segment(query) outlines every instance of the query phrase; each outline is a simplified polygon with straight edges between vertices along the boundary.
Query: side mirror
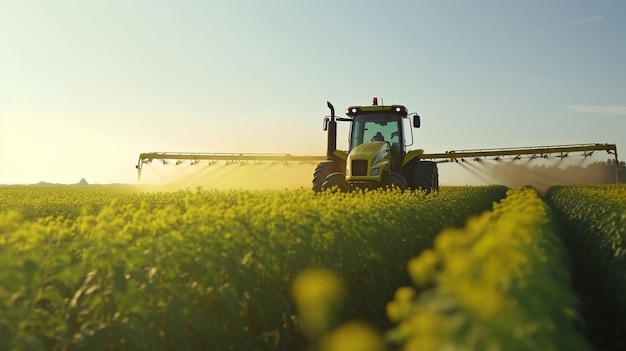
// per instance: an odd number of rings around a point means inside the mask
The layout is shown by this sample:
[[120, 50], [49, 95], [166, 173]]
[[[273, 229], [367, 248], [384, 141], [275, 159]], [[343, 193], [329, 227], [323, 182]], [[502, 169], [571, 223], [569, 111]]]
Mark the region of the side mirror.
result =
[[413, 126], [416, 128], [420, 128], [420, 116], [416, 114], [413, 117]]
[[327, 116], [327, 117], [324, 118], [323, 126], [323, 130], [326, 131], [328, 130], [328, 124], [330, 119], [331, 118]]

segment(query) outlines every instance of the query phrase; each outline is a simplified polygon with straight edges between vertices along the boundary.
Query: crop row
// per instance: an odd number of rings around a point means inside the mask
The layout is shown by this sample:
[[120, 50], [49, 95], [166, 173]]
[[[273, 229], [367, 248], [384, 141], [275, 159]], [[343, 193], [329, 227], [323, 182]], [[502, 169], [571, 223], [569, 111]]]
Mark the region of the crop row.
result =
[[[502, 187], [465, 188], [444, 188], [438, 193], [427, 196], [419, 192], [372, 192], [357, 194], [315, 194], [309, 191], [249, 192], [184, 191], [171, 193], [134, 193], [125, 190], [114, 196], [104, 191], [90, 198], [86, 190], [77, 198], [71, 189], [20, 189], [0, 189], [0, 324], [0, 350], [39, 349], [151, 349], [155, 350], [178, 349], [302, 349], [301, 332], [313, 339], [347, 318], [359, 318], [378, 326], [385, 321], [384, 306], [391, 298], [396, 287], [408, 284], [410, 279], [404, 268], [407, 260], [430, 246], [435, 235], [445, 228], [463, 225], [467, 217], [479, 214], [504, 196], [506, 189]], [[294, 278], [312, 267], [321, 267], [337, 273], [349, 299], [333, 324], [316, 325], [306, 310], [306, 299], [295, 293], [302, 318], [297, 319], [289, 288]], [[324, 276], [318, 286], [324, 286]]]
[[[85, 187], [77, 186], [52, 187], [14, 186], [0, 186], [0, 212], [15, 211], [19, 212], [21, 217], [26, 220], [35, 220], [47, 217], [61, 217], [73, 220], [81, 214], [92, 214], [98, 212], [115, 200], [119, 204], [132, 204], [138, 207], [142, 202], [147, 202], [157, 207], [169, 205], [180, 207], [184, 206], [185, 197], [179, 192], [149, 191], [148, 189], [159, 189], [152, 187], [118, 186], [89, 186]], [[220, 199], [224, 199], [229, 196], [237, 196], [233, 193], [225, 193], [220, 194]]]
[[571, 258], [574, 286], [581, 300], [581, 311], [586, 323], [585, 330], [591, 342], [599, 349], [612, 349], [619, 350], [626, 349], [626, 186], [597, 186], [551, 187], [546, 195], [547, 202], [551, 205], [561, 224], [562, 235]]
[[397, 290], [395, 297], [387, 306], [388, 316], [398, 324], [389, 334], [390, 339], [402, 345], [404, 350], [586, 350], [590, 349], [579, 329], [582, 321], [577, 310], [576, 299], [570, 283], [567, 254], [559, 236], [557, 224], [549, 208], [538, 196], [534, 189], [510, 189], [506, 198], [494, 206], [493, 210], [471, 219], [463, 229], [447, 229], [437, 236], [432, 249], [426, 250], [409, 262], [408, 269], [416, 287], [403, 287]]

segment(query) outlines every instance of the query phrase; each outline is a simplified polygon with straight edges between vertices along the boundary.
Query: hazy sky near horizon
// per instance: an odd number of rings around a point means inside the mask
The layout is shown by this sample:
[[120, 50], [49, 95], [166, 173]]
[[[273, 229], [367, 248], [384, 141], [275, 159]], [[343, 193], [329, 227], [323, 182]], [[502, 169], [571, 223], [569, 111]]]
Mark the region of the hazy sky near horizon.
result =
[[140, 152], [261, 152], [303, 154], [324, 154], [326, 137], [321, 128], [328, 99], [341, 114], [347, 105], [368, 105], [374, 95], [388, 104], [402, 104], [422, 116], [422, 127], [414, 131], [416, 146], [430, 152], [463, 149], [590, 143], [616, 143], [620, 152], [626, 145], [626, 2], [619, 0], [595, 1], [558, 0], [500, 1], [389, 1], [382, 3], [352, 0], [324, 1], [159, 1], [0, 0], [0, 184], [20, 184], [40, 182], [75, 183], [84, 177], [91, 183], [136, 183], [135, 165]]

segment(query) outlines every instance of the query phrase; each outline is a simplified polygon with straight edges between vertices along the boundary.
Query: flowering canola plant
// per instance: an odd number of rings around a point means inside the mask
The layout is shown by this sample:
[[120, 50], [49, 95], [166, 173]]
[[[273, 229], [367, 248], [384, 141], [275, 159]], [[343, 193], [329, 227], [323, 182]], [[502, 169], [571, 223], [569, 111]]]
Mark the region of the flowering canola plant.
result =
[[403, 287], [397, 290], [395, 297], [387, 306], [388, 317], [398, 325], [387, 334], [391, 340], [402, 345], [407, 350], [583, 350], [590, 349], [576, 327], [581, 322], [572, 290], [564, 247], [560, 240], [556, 223], [548, 207], [538, 196], [534, 188], [510, 189], [506, 197], [490, 211], [469, 220], [463, 229], [446, 229], [436, 237], [433, 248], [425, 251], [409, 262], [408, 269], [416, 287]]
[[[480, 214], [505, 195], [506, 187], [481, 187], [444, 188], [438, 193], [426, 195], [422, 192], [377, 191], [347, 194], [335, 193], [315, 193], [307, 189], [278, 191], [218, 191], [208, 190], [164, 192], [149, 192], [123, 188], [94, 187], [74, 188], [0, 187], [0, 350], [44, 349], [55, 350], [121, 350], [125, 349], [178, 350], [237, 350], [258, 349], [287, 350], [303, 348], [302, 331], [307, 338], [325, 334], [344, 318], [358, 318], [371, 322], [384, 321], [384, 306], [397, 286], [409, 282], [403, 267], [407, 260], [431, 245], [436, 234], [446, 227], [461, 226], [469, 216]], [[328, 313], [307, 312], [299, 319], [297, 309], [319, 308], [309, 297], [345, 295], [345, 314], [327, 322]], [[339, 281], [340, 288], [310, 295], [298, 289], [298, 274], [322, 267], [329, 275], [307, 275], [315, 281]], [[359, 334], [358, 324], [351, 324], [328, 336], [323, 344], [336, 349], [346, 340], [339, 336]]]
[[546, 195], [547, 201], [552, 207], [562, 225], [562, 235], [570, 254], [575, 278], [573, 282], [579, 292], [582, 303], [581, 309], [586, 321], [589, 338], [600, 349], [626, 349], [626, 185], [610, 186], [556, 186], [549, 189]]

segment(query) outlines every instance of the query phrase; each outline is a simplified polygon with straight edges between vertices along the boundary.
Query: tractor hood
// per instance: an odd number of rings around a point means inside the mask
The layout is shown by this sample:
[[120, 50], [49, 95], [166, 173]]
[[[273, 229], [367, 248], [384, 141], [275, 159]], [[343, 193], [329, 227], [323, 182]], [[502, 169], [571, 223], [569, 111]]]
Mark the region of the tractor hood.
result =
[[382, 174], [384, 170], [389, 170], [389, 166], [391, 155], [391, 150], [388, 142], [378, 141], [374, 141], [361, 144], [353, 148], [348, 155], [346, 167], [346, 181], [380, 181]]

